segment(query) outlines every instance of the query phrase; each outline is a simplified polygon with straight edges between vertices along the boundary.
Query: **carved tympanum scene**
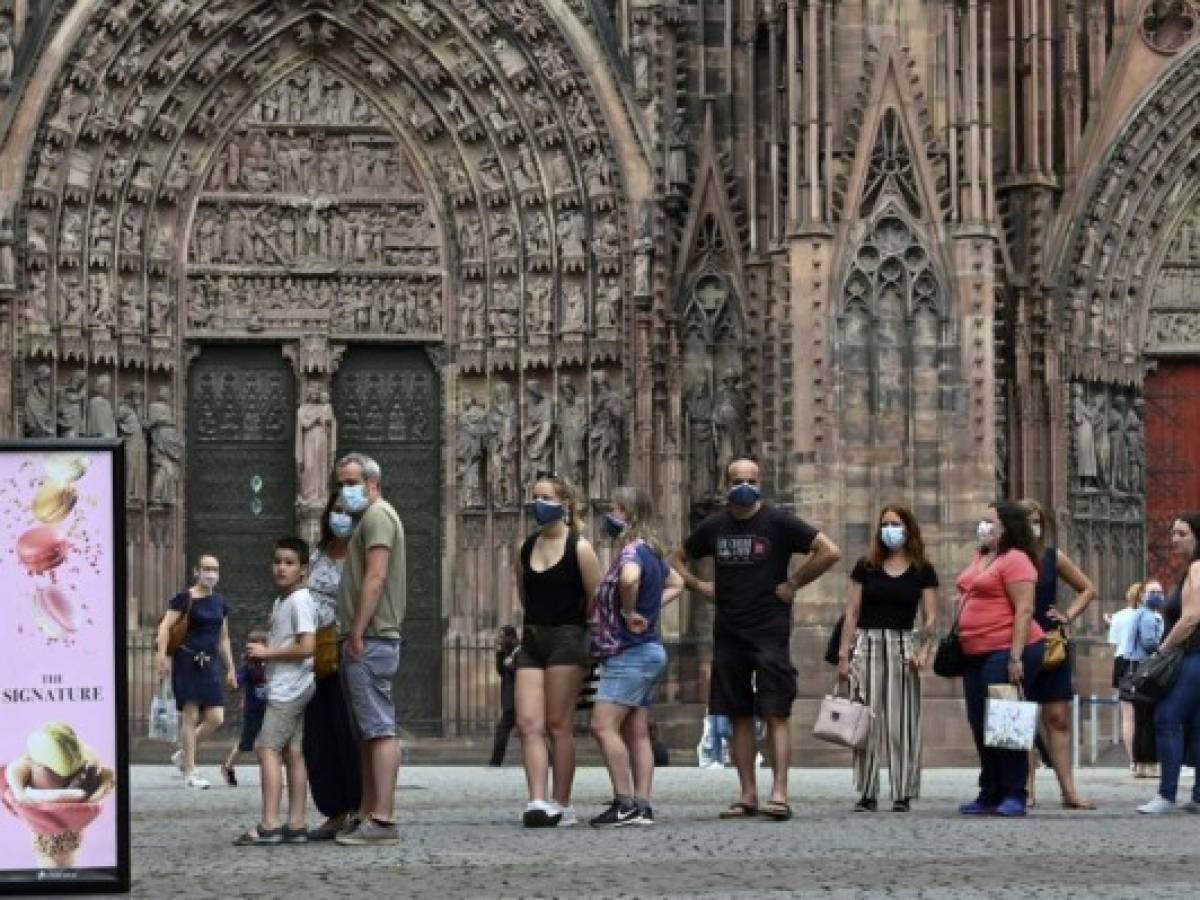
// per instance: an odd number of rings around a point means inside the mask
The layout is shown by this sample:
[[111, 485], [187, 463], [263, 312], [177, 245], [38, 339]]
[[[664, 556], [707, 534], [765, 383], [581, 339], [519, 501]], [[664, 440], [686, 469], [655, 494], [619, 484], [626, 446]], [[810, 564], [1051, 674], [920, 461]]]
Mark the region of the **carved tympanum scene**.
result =
[[[239, 634], [259, 619], [271, 594], [266, 559], [277, 532], [317, 537], [333, 459], [351, 449], [375, 454], [409, 537], [411, 657], [404, 676], [419, 720], [434, 729], [444, 712], [443, 649], [449, 639], [483, 640], [521, 615], [509, 575], [516, 546], [532, 526], [524, 505], [537, 472], [557, 472], [577, 486], [593, 525], [618, 484], [648, 486], [670, 542], [720, 503], [725, 462], [746, 452], [760, 457], [768, 495], [821, 526], [852, 560], [864, 549], [884, 499], [911, 505], [945, 584], [966, 559], [980, 508], [995, 496], [1034, 496], [1050, 509], [1059, 542], [1099, 582], [1104, 605], [1147, 568], [1168, 575], [1161, 534], [1180, 502], [1200, 505], [1200, 462], [1187, 443], [1189, 368], [1200, 355], [1200, 4], [1187, 0], [999, 4], [985, 0], [688, 0], [91, 0], [49, 3], [0, 2], [0, 436], [119, 436], [126, 444], [132, 625], [150, 627], [201, 549], [220, 554]], [[687, 597], [665, 619], [676, 653], [672, 697], [700, 701], [711, 610]], [[801, 626], [831, 621], [845, 585], [839, 575], [811, 589], [795, 614]]]

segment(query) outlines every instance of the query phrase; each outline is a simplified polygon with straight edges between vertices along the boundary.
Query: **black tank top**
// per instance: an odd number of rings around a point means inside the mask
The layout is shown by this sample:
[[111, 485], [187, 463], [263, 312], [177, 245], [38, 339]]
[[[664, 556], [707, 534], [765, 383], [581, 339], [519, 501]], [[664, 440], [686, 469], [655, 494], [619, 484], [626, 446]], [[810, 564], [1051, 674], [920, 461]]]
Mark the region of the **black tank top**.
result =
[[539, 626], [577, 625], [586, 626], [586, 596], [577, 554], [578, 535], [571, 531], [567, 537], [562, 558], [545, 572], [534, 571], [531, 564], [532, 551], [538, 535], [529, 536], [520, 549], [525, 591], [525, 624]]
[[[1183, 582], [1165, 598], [1160, 611], [1164, 624], [1163, 634], [1165, 639], [1176, 625], [1182, 616], [1182, 596]], [[1190, 655], [1200, 653], [1200, 626], [1182, 644], [1184, 655]]]

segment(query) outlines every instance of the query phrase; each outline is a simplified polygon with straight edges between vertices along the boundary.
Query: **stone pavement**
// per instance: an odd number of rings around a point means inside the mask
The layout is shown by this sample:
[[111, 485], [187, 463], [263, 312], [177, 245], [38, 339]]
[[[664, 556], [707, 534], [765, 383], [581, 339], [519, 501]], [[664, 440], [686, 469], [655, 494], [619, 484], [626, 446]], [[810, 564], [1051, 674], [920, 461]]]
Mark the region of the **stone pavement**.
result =
[[[522, 830], [517, 823], [525, 786], [520, 768], [419, 767], [403, 769], [397, 800], [402, 844], [388, 848], [344, 848], [327, 845], [237, 849], [229, 842], [257, 817], [257, 769], [246, 765], [239, 770], [242, 787], [188, 791], [167, 767], [139, 766], [132, 773], [134, 896], [236, 898], [389, 896], [408, 897], [727, 897], [816, 896], [828, 898], [872, 896], [942, 898], [1028, 896], [1195, 897], [1200, 870], [1200, 818], [1182, 814], [1153, 818], [1134, 814], [1134, 806], [1153, 794], [1153, 781], [1133, 781], [1123, 769], [1082, 770], [1081, 789], [1101, 805], [1096, 813], [1068, 813], [1059, 808], [1052, 774], [1042, 772], [1038, 788], [1044, 804], [1023, 821], [963, 819], [952, 812], [956, 803], [972, 796], [973, 771], [946, 768], [927, 773], [925, 795], [910, 814], [849, 812], [854, 798], [847, 769], [793, 769], [793, 822], [718, 822], [716, 814], [734, 794], [735, 773], [682, 768], [659, 769], [654, 807], [659, 821], [653, 828]], [[581, 817], [595, 813], [610, 794], [603, 769], [587, 768], [576, 779], [576, 805]], [[1180, 796], [1191, 788], [1189, 771]]]

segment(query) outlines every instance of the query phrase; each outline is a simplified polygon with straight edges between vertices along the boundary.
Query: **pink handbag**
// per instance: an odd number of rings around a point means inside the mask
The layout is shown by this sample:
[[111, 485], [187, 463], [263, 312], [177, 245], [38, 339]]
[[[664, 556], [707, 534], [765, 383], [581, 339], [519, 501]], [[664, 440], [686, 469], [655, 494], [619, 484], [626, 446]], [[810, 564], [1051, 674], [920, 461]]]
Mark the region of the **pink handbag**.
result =
[[834, 693], [825, 697], [821, 702], [813, 732], [815, 738], [854, 750], [862, 749], [869, 739], [874, 717], [871, 709], [859, 699], [838, 696], [839, 688], [835, 687]]

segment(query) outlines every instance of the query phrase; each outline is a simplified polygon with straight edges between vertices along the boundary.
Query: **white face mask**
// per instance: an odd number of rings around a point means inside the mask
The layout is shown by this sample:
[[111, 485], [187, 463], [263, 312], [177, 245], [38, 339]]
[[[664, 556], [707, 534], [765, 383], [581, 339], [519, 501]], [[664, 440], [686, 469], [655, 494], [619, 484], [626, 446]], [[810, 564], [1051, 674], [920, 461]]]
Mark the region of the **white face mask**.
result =
[[981, 546], [985, 545], [991, 540], [995, 533], [995, 524], [986, 520], [981, 520], [977, 525], [976, 535], [978, 542]]
[[219, 580], [219, 574], [210, 572], [201, 572], [198, 577], [198, 583], [210, 591], [214, 589]]
[[1041, 522], [1035, 522], [1030, 524], [1031, 535], [1036, 539], [1040, 539], [1043, 532]]

